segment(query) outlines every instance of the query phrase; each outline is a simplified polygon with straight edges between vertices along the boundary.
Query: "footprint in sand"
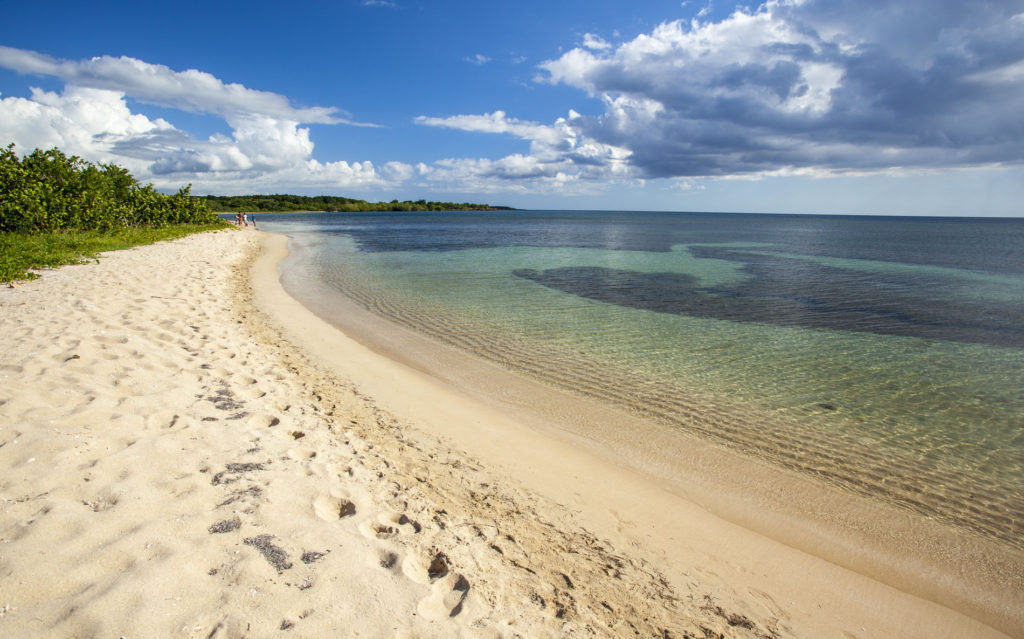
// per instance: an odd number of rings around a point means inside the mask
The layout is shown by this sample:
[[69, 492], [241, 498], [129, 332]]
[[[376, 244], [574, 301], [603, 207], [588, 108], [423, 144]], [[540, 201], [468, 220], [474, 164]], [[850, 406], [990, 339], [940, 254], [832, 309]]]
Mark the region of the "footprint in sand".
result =
[[326, 521], [333, 521], [354, 515], [357, 511], [354, 503], [346, 499], [329, 495], [322, 495], [313, 500], [313, 507], [315, 512], [318, 517]]
[[258, 387], [250, 387], [239, 391], [238, 394], [241, 397], [245, 399], [258, 399], [264, 397], [267, 393], [263, 391]]
[[281, 420], [277, 417], [267, 414], [256, 414], [249, 418], [248, 424], [250, 427], [261, 428], [272, 428], [280, 424]]
[[431, 593], [417, 604], [418, 614], [431, 621], [439, 621], [449, 617], [454, 617], [460, 613], [469, 591], [469, 583], [462, 575], [451, 574], [437, 581], [431, 587]]
[[317, 456], [317, 451], [310, 449], [306, 449], [292, 448], [287, 451], [287, 456], [291, 459], [297, 461], [307, 461], [313, 459]]
[[235, 386], [239, 388], [238, 395], [247, 399], [256, 399], [266, 396], [266, 392], [257, 385], [258, 381], [254, 378], [246, 376], [234, 376], [231, 380]]
[[413, 553], [408, 555], [402, 563], [402, 572], [411, 580], [419, 584], [429, 585], [448, 576], [451, 572], [449, 567], [450, 563], [448, 557], [443, 553], [435, 551], [421, 555]]
[[404, 574], [415, 582], [430, 585], [430, 594], [417, 604], [417, 613], [428, 620], [437, 621], [458, 615], [469, 592], [469, 582], [461, 575], [452, 570], [447, 556], [439, 552], [423, 556], [409, 555], [401, 566]]
[[383, 513], [375, 519], [366, 520], [359, 525], [360, 532], [368, 539], [386, 539], [400, 535], [409, 535], [418, 533], [422, 528], [419, 524], [400, 513]]

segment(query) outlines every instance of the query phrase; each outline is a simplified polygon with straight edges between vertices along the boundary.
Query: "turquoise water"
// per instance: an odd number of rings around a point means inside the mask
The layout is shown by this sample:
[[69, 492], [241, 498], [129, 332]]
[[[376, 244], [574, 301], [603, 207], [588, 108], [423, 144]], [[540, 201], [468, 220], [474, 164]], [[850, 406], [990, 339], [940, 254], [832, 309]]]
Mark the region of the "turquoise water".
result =
[[260, 216], [262, 227], [291, 236], [293, 253], [286, 268], [320, 280], [374, 312], [547, 383], [610, 402], [761, 459], [816, 476], [842, 488], [880, 499], [1020, 547], [1024, 517], [1024, 221], [594, 212], [505, 212], [492, 214], [388, 214]]

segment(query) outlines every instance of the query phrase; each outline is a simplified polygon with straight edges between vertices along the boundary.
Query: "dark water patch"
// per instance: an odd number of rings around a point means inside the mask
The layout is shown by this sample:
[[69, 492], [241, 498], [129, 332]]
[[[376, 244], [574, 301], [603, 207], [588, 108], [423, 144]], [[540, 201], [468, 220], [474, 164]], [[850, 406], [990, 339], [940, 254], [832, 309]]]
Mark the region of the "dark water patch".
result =
[[942, 278], [918, 275], [868, 273], [822, 265], [812, 261], [746, 252], [720, 247], [697, 246], [690, 248], [696, 257], [745, 263], [741, 270], [750, 277], [739, 283], [722, 286], [700, 286], [695, 276], [676, 273], [647, 273], [599, 267], [565, 267], [541, 271], [526, 269], [513, 271], [514, 275], [567, 293], [620, 306], [694, 317], [804, 328], [839, 330], [1009, 347], [1024, 348], [1024, 305], [1005, 302], [960, 300], [953, 304], [927, 293], [944, 288]]

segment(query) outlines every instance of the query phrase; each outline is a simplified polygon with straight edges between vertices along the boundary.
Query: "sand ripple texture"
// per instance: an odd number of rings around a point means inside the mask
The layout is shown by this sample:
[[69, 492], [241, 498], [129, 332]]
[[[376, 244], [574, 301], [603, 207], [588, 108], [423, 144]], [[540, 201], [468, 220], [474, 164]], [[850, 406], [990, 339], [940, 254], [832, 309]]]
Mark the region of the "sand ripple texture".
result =
[[585, 531], [569, 512], [497, 477], [446, 442], [415, 437], [346, 381], [324, 377], [271, 331], [248, 303], [247, 263], [256, 251], [256, 233], [225, 231], [103, 256], [100, 262], [45, 272], [41, 279], [0, 292], [0, 556], [0, 637], [253, 637], [286, 636], [560, 637], [564, 636], [779, 637], [793, 634], [788, 614], [766, 594], [737, 593], [710, 574], [689, 578], [689, 591], [676, 591], [652, 564]]

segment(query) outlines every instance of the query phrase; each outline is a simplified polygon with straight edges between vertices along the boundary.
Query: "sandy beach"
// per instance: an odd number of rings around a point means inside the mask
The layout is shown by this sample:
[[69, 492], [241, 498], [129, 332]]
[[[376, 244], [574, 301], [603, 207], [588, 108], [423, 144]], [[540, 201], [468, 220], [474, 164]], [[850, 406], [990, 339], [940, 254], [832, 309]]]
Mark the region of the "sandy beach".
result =
[[[413, 359], [402, 362], [337, 330], [287, 295], [278, 280], [277, 263], [285, 253], [285, 238], [234, 229], [105, 255], [96, 263], [66, 267], [0, 292], [0, 330], [5, 338], [0, 364], [0, 636], [9, 637], [772, 637], [1024, 637], [1021, 558], [955, 539], [937, 548], [919, 548], [887, 573], [888, 556], [844, 546], [842, 517], [817, 528], [796, 511], [744, 507], [746, 491], [714, 507], [680, 491], [613, 459], [605, 443], [586, 439], [573, 429], [554, 429], [429, 373]], [[751, 466], [749, 477], [733, 481], [736, 491], [771, 475]], [[978, 574], [956, 572], [973, 561]], [[945, 564], [939, 553], [963, 555]], [[770, 519], [744, 512], [776, 511]]]

